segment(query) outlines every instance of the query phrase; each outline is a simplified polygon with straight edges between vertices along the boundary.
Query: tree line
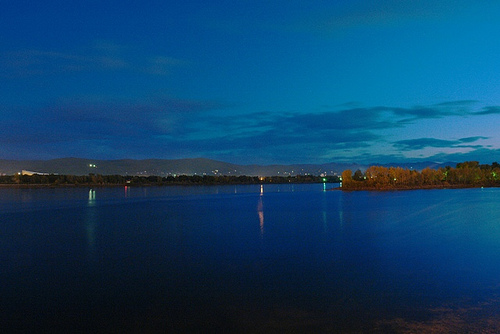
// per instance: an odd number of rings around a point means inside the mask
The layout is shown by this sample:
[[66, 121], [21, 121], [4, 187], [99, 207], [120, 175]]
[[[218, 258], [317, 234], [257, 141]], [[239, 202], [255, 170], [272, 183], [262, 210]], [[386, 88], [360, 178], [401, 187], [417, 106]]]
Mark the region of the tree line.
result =
[[347, 190], [366, 189], [403, 189], [426, 188], [465, 187], [489, 187], [500, 186], [500, 165], [495, 161], [491, 165], [481, 164], [477, 161], [466, 161], [468, 162], [458, 163], [455, 168], [449, 166], [436, 169], [426, 168], [420, 171], [397, 167], [370, 166], [366, 171], [356, 170], [353, 174], [351, 170], [345, 170], [342, 174], [342, 187]]
[[9, 185], [29, 185], [67, 186], [71, 185], [78, 186], [84, 186], [88, 185], [97, 186], [126, 185], [135, 185], [139, 186], [144, 185], [210, 185], [236, 184], [291, 183], [306, 183], [339, 182], [339, 177], [335, 176], [330, 176], [326, 178], [312, 175], [282, 176], [270, 176], [266, 177], [250, 176], [231, 176], [223, 175], [219, 176], [205, 175], [186, 175], [168, 176], [164, 177], [160, 176], [140, 176], [106, 175], [95, 174], [83, 175], [59, 175], [55, 174], [43, 175], [36, 174], [32, 175], [23, 175], [17, 174], [0, 176], [0, 184]]

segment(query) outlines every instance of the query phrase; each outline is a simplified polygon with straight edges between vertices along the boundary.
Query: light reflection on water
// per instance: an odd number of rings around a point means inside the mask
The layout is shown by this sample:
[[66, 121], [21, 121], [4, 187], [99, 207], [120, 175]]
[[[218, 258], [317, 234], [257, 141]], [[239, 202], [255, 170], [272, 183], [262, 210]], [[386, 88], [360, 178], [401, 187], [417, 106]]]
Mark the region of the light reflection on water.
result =
[[89, 189], [88, 202], [88, 209], [86, 210], [85, 228], [87, 240], [89, 257], [91, 258], [95, 255], [96, 245], [96, 228], [98, 221], [96, 210], [92, 208], [95, 207], [96, 201], [96, 190], [92, 189]]
[[89, 206], [93, 206], [95, 203], [95, 194], [96, 194], [95, 190], [91, 189], [89, 191], [88, 200]]
[[92, 258], [95, 253], [96, 247], [96, 236], [97, 220], [96, 211], [94, 210], [87, 210], [87, 214], [85, 224], [86, 237], [87, 237], [88, 251], [90, 258], [91, 256]]
[[[3, 266], [0, 276], [1, 320], [10, 329], [54, 328], [90, 331], [111, 329], [173, 331], [221, 330], [259, 332], [265, 331], [396, 332], [432, 331], [495, 332], [500, 329], [500, 215], [497, 205], [500, 189], [479, 189], [379, 192], [355, 192], [325, 191], [325, 185], [265, 185], [250, 186], [46, 189], [0, 189], [0, 254]], [[73, 319], [86, 319], [75, 324]], [[24, 313], [32, 317], [22, 319]]]
[[257, 209], [259, 220], [259, 224], [261, 236], [262, 238], [264, 234], [264, 210], [263, 205], [262, 196], [260, 196], [258, 202]]

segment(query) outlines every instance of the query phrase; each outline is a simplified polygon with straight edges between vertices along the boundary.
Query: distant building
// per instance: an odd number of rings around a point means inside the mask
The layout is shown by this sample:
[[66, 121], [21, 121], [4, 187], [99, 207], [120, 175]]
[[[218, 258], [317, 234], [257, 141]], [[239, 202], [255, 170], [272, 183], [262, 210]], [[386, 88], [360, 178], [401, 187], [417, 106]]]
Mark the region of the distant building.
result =
[[22, 170], [21, 175], [29, 175], [27, 176], [36, 175], [51, 175], [48, 173], [38, 172], [34, 171]]

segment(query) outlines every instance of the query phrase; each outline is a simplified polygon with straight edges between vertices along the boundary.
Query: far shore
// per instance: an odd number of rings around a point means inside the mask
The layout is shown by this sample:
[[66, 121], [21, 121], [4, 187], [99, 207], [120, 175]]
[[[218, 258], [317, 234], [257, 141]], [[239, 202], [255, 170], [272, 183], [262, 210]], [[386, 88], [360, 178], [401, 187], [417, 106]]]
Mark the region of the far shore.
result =
[[367, 187], [349, 188], [339, 187], [328, 189], [331, 190], [338, 190], [347, 192], [360, 191], [393, 191], [416, 190], [421, 190], [444, 189], [458, 189], [481, 188], [495, 188], [499, 186], [491, 185], [451, 185], [424, 185], [416, 187]]
[[[0, 189], [44, 189], [67, 188], [97, 188], [130, 187], [158, 187], [181, 186], [202, 186], [225, 185], [250, 185], [256, 183], [242, 183], [236, 184], [232, 183], [222, 184], [199, 184], [177, 183], [164, 183], [162, 184], [0, 184]], [[417, 190], [448, 189], [488, 188], [493, 188], [498, 187], [493, 185], [486, 186], [476, 185], [424, 185], [416, 187], [385, 187], [381, 188], [371, 187], [346, 188], [342, 187], [337, 187], [326, 189], [328, 191], [341, 191], [345, 192], [368, 191], [377, 192], [394, 191]], [[305, 184], [303, 183], [291, 183], [294, 184]], [[265, 183], [269, 185], [273, 183]], [[284, 184], [282, 183], [274, 183], [277, 184]]]
[[[126, 184], [92, 184], [0, 184], [0, 188], [26, 189], [52, 188], [83, 188], [106, 187], [116, 187], [131, 186]], [[147, 184], [142, 186], [152, 186]]]

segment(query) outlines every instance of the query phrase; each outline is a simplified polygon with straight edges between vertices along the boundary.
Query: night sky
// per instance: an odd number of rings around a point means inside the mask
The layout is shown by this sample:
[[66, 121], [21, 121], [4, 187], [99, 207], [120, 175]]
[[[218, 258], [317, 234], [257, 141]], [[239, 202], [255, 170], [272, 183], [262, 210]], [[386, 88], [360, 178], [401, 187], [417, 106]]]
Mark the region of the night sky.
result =
[[27, 1], [17, 0], [0, 2], [0, 159], [48, 159], [66, 157], [97, 159], [169, 159], [202, 157], [244, 164], [353, 162], [362, 163], [379, 163], [429, 160], [438, 162], [476, 160], [486, 164], [500, 159], [500, 2], [471, 0], [401, 1], [397, 0], [351, 1], [216, 1]]

